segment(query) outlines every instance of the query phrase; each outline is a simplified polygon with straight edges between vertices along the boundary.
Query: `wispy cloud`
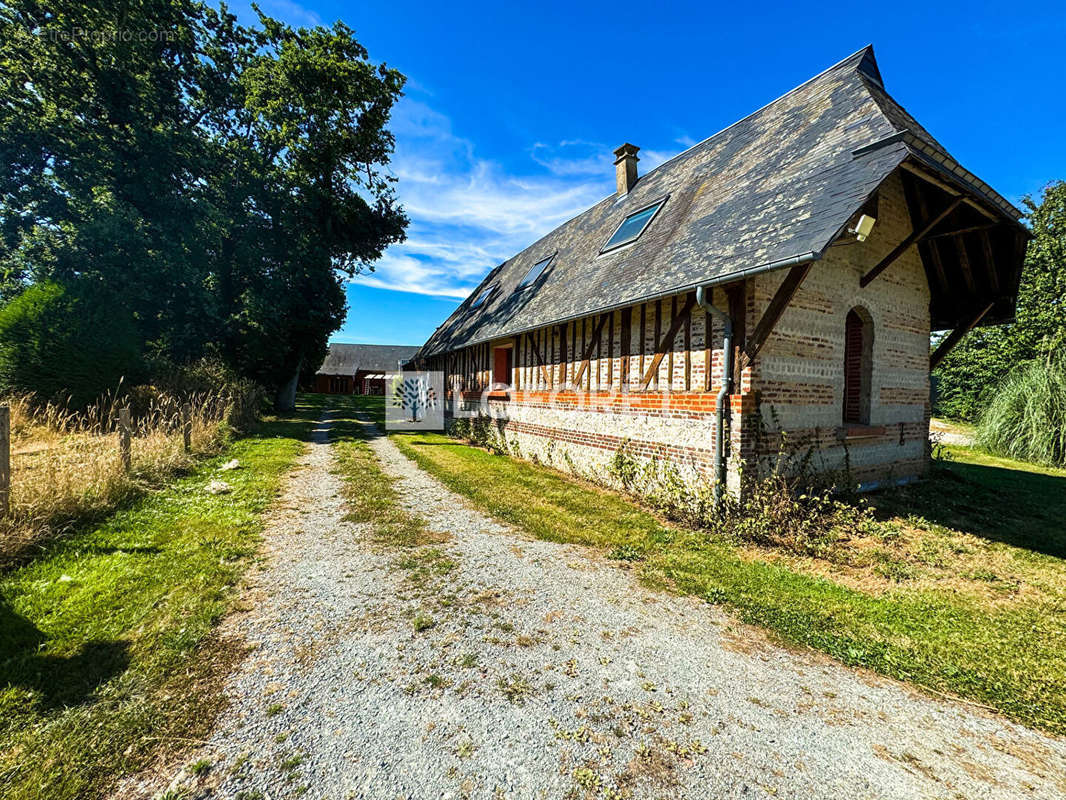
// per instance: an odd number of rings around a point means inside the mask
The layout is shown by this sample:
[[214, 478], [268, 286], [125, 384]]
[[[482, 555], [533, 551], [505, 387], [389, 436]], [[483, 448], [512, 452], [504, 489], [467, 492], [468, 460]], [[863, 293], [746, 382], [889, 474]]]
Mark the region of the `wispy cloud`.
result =
[[308, 27], [322, 24], [322, 20], [317, 13], [293, 0], [260, 0], [259, 5], [268, 16], [283, 20], [295, 26], [303, 26]]
[[[398, 179], [397, 193], [411, 220], [406, 243], [390, 248], [372, 271], [352, 279], [364, 285], [459, 299], [466, 297], [488, 271], [553, 229], [595, 203], [614, 189], [609, 146], [584, 140], [568, 140], [555, 143], [536, 142], [528, 149], [529, 162], [513, 164], [506, 170], [502, 164], [479, 156], [473, 143], [455, 132], [449, 118], [423, 101], [407, 95], [397, 106], [391, 127], [397, 141], [391, 169]], [[642, 172], [652, 168], [674, 153], [648, 151], [642, 153]]]
[[358, 276], [354, 280], [365, 285], [456, 298], [465, 298], [487, 271], [603, 197], [610, 189], [610, 164], [601, 156], [596, 175], [590, 170], [551, 169], [532, 157], [527, 170], [511, 173], [496, 162], [478, 156], [472, 143], [454, 132], [449, 118], [421, 101], [407, 96], [397, 105], [392, 125], [397, 144], [391, 168], [398, 179], [397, 194], [411, 220], [406, 243], [390, 248], [372, 272]]

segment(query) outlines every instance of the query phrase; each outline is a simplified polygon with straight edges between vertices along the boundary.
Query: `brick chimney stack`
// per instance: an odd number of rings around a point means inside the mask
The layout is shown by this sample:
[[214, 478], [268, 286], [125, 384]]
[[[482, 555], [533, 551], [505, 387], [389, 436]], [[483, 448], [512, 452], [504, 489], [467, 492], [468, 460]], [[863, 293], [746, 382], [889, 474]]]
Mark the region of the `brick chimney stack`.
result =
[[637, 172], [638, 152], [640, 148], [629, 143], [626, 143], [614, 151], [616, 171], [617, 192], [619, 196], [627, 194], [634, 186], [638, 178]]

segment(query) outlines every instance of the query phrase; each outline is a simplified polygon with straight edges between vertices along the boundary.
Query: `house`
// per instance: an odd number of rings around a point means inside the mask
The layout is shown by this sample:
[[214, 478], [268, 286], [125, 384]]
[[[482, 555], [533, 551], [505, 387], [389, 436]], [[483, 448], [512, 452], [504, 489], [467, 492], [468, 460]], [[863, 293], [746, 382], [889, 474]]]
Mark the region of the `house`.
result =
[[311, 390], [320, 393], [343, 394], [384, 394], [385, 373], [398, 370], [416, 354], [418, 347], [406, 346], [362, 344], [330, 344], [326, 358], [316, 373]]
[[[690, 479], [736, 490], [742, 473], [769, 462], [782, 447], [802, 449], [814, 467], [833, 471], [847, 465], [853, 479], [868, 488], [917, 478], [926, 470], [931, 366], [971, 327], [1012, 319], [1028, 235], [1018, 210], [949, 155], [943, 146], [888, 94], [870, 46], [645, 174], [638, 175], [638, 148], [627, 143], [615, 151], [617, 191], [494, 269], [421, 348], [415, 364], [444, 372], [453, 416], [491, 416], [502, 441], [521, 453], [587, 474], [599, 474], [621, 448], [637, 459], [673, 464]], [[931, 358], [930, 332], [952, 331]]]

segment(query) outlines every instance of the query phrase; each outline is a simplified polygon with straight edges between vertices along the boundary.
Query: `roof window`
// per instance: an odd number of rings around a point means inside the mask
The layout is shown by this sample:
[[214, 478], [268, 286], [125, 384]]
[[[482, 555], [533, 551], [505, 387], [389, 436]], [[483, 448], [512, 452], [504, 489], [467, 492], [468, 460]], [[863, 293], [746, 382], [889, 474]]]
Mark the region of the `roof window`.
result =
[[640, 237], [667, 199], [663, 198], [654, 203], [626, 217], [600, 251], [605, 252], [633, 242]]
[[474, 300], [470, 307], [471, 309], [475, 309], [483, 305], [496, 289], [496, 285], [494, 284], [483, 290]]
[[520, 290], [526, 288], [533, 283], [542, 275], [554, 258], [554, 254], [538, 262], [533, 265], [516, 288]]

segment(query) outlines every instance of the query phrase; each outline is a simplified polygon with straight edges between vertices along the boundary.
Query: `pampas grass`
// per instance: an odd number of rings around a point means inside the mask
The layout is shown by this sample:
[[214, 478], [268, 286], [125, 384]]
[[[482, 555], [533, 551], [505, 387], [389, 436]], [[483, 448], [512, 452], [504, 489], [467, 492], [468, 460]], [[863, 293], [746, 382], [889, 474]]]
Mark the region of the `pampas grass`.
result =
[[1045, 361], [1035, 361], [1021, 366], [1000, 385], [979, 421], [975, 441], [979, 447], [993, 454], [1050, 466], [1066, 466], [1066, 357], [1059, 356]]

